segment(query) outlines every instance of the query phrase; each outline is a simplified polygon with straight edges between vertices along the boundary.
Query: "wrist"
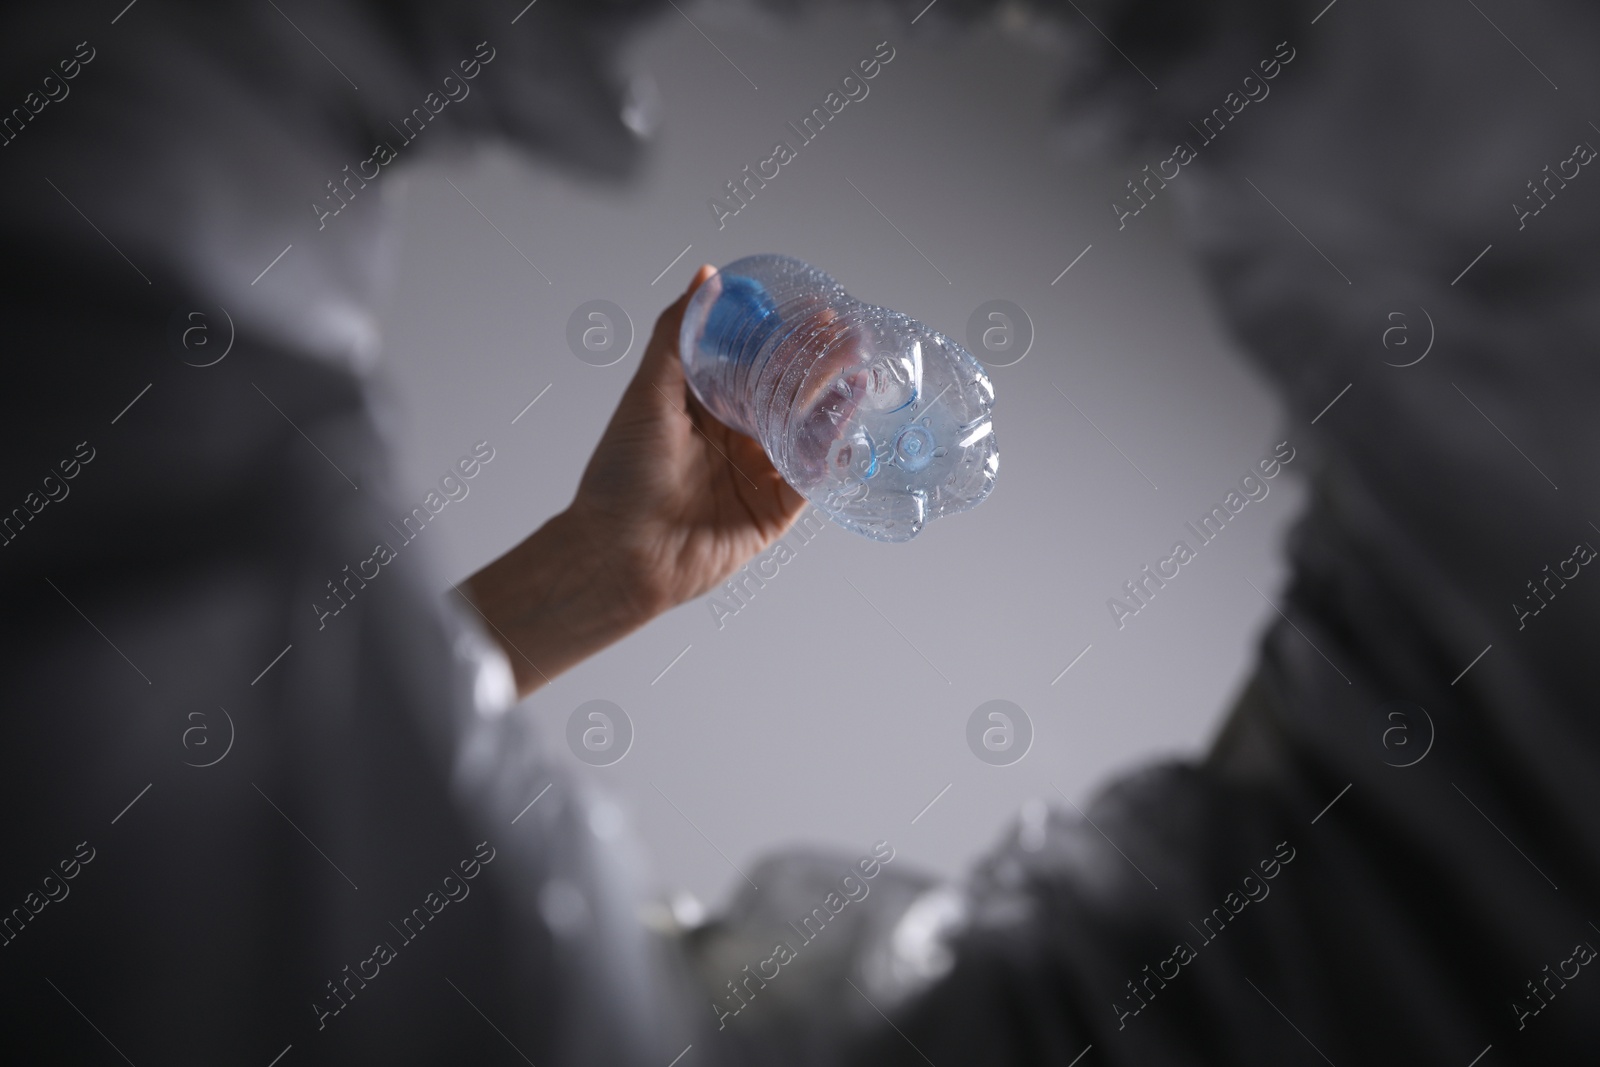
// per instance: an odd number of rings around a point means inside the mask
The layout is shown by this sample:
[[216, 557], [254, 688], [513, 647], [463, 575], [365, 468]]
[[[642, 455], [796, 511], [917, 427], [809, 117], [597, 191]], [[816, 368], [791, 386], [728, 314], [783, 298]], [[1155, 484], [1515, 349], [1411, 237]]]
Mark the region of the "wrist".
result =
[[551, 518], [532, 535], [467, 580], [466, 590], [511, 662], [520, 695], [525, 696], [561, 672], [645, 624], [660, 612], [653, 596], [635, 581], [636, 567], [609, 540], [599, 519], [577, 505]]
[[615, 621], [640, 626], [676, 607], [679, 602], [665, 577], [672, 569], [664, 560], [672, 554], [670, 531], [663, 531], [637, 514], [617, 514], [587, 502], [580, 494], [567, 509], [551, 520], [573, 556], [581, 556], [587, 569], [584, 580], [603, 593], [608, 607], [618, 616]]
[[651, 558], [653, 546], [647, 542], [638, 519], [615, 516], [593, 508], [578, 498], [565, 510], [553, 517], [535, 536], [548, 533], [548, 560], [560, 570], [572, 592], [572, 600], [594, 614], [595, 621], [606, 629], [636, 629], [676, 606], [653, 578], [658, 571]]

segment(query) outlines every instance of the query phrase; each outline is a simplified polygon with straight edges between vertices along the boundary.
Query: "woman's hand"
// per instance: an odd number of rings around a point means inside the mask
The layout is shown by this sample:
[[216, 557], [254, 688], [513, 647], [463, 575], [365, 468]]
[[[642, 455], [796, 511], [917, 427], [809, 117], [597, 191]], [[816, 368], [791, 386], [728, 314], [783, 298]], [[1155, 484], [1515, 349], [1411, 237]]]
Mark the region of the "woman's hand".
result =
[[771, 545], [799, 516], [805, 500], [784, 482], [757, 442], [723, 425], [705, 411], [688, 390], [676, 339], [689, 296], [715, 272], [703, 265], [681, 297], [660, 316], [636, 372], [587, 465], [572, 505], [511, 551], [473, 576], [467, 584], [470, 597], [505, 647], [524, 697], [554, 676], [664, 612], [719, 585], [755, 555]]
[[691, 294], [715, 272], [702, 265], [685, 294], [660, 316], [635, 376], [622, 397], [584, 472], [571, 512], [608, 548], [629, 578], [631, 595], [646, 614], [655, 615], [714, 588], [778, 538], [798, 516], [805, 502], [781, 477], [756, 441], [725, 426], [705, 411], [688, 389], [677, 343], [682, 316]]

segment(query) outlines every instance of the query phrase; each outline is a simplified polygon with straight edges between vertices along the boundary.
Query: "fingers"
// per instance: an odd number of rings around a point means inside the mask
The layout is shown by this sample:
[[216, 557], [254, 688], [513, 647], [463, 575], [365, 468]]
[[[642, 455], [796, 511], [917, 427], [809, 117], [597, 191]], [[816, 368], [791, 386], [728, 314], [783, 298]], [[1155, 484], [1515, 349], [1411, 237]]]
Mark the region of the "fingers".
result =
[[717, 272], [711, 265], [702, 265], [691, 279], [685, 291], [661, 313], [655, 324], [642, 359], [639, 375], [644, 376], [660, 373], [661, 364], [677, 361], [677, 342], [683, 315], [690, 299], [700, 286]]
[[678, 332], [687, 304], [699, 286], [716, 273], [716, 269], [709, 265], [702, 265], [691, 279], [689, 285], [679, 298], [666, 308], [657, 321], [652, 344], [659, 337], [670, 345], [676, 342]]
[[683, 315], [689, 299], [704, 280], [715, 273], [714, 267], [702, 266], [691, 280], [687, 289], [658, 316], [641, 357], [641, 361], [624, 395], [647, 397], [650, 404], [657, 404], [663, 401], [677, 405], [685, 392], [677, 341]]

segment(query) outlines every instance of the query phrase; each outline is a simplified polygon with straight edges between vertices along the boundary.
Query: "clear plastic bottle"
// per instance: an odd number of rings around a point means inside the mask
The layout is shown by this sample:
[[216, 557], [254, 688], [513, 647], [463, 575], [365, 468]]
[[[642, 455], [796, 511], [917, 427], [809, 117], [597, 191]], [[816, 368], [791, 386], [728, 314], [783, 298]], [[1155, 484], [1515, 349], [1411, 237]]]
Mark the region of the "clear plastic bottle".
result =
[[680, 350], [689, 383], [702, 404], [723, 423], [758, 440], [787, 482], [842, 526], [877, 541], [902, 542], [916, 536], [931, 519], [976, 507], [994, 486], [999, 458], [992, 422], [994, 388], [984, 368], [959, 343], [898, 312], [861, 303], [825, 272], [790, 257], [759, 254], [734, 261], [708, 280], [693, 294], [682, 320]]

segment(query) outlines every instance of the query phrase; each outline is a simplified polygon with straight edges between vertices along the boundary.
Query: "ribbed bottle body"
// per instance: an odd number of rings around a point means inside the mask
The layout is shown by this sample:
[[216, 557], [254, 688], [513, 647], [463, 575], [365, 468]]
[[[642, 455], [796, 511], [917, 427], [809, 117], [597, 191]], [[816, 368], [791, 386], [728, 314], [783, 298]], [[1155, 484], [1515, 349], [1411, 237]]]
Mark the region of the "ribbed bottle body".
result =
[[840, 524], [879, 541], [902, 541], [916, 535], [931, 518], [973, 507], [991, 490], [999, 462], [992, 426], [993, 387], [981, 365], [958, 344], [900, 313], [859, 302], [823, 271], [788, 257], [764, 255], [737, 260], [712, 277], [693, 295], [684, 317], [679, 349], [696, 398], [720, 421], [760, 441], [783, 478]]

